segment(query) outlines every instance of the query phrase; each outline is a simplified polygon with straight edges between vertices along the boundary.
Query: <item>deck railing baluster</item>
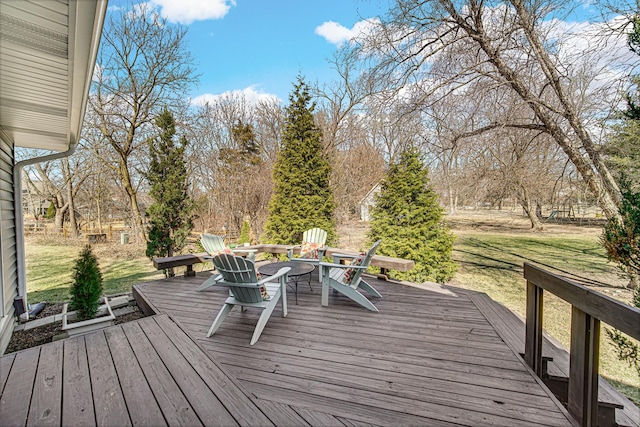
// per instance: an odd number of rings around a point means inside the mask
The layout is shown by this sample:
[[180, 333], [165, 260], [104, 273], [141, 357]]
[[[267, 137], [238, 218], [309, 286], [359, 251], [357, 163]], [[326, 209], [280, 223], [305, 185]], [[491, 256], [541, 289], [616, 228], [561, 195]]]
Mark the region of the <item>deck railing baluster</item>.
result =
[[599, 356], [600, 320], [640, 341], [640, 310], [594, 291], [560, 276], [555, 275], [525, 262], [524, 267], [524, 276], [527, 281], [527, 295], [525, 345], [525, 361], [539, 377], [542, 373], [542, 347], [543, 291], [549, 291], [572, 305], [572, 309], [568, 405], [568, 412], [583, 426], [598, 426], [598, 397], [599, 379], [598, 374]]
[[525, 356], [525, 361], [538, 377], [542, 377], [542, 358], [543, 318], [543, 294], [544, 290], [527, 280], [526, 311], [527, 320], [526, 325]]

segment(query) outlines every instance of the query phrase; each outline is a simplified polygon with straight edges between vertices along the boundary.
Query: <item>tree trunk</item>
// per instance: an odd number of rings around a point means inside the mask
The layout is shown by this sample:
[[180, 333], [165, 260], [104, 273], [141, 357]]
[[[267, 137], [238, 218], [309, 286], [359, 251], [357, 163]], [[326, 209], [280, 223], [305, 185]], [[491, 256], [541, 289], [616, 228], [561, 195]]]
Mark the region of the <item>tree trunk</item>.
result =
[[520, 198], [520, 202], [522, 207], [527, 215], [531, 223], [531, 228], [537, 231], [543, 231], [543, 226], [536, 214], [536, 208], [532, 207], [529, 194], [527, 189], [523, 186], [521, 186]]
[[55, 200], [53, 201], [55, 209], [54, 226], [56, 231], [61, 232], [63, 231], [65, 213], [67, 209], [67, 205], [65, 204], [63, 199], [61, 195], [57, 194], [55, 196]]
[[73, 186], [69, 163], [68, 158], [61, 159], [61, 167], [63, 175], [63, 178], [66, 183], [66, 187], [67, 203], [69, 214], [69, 220], [71, 231], [71, 233], [74, 238], [78, 238], [79, 235], [78, 230], [78, 226], [75, 214], [74, 194], [73, 190]]
[[146, 242], [146, 234], [144, 228], [143, 221], [137, 199], [137, 194], [133, 185], [126, 160], [122, 155], [121, 157], [118, 171], [124, 188], [129, 198], [133, 219], [134, 234], [139, 244]]
[[[167, 269], [166, 272], [167, 277], [175, 277], [175, 272], [173, 267], [171, 267]], [[167, 251], [167, 256], [169, 257], [173, 256], [173, 251], [171, 247], [169, 247]]]
[[457, 203], [457, 195], [456, 195], [454, 187], [450, 181], [448, 186], [449, 188], [449, 204], [450, 214], [454, 214], [456, 213]]
[[101, 207], [100, 198], [99, 196], [96, 200], [97, 221], [98, 225], [98, 229], [101, 234], [103, 232], [103, 228], [101, 218]]
[[68, 202], [69, 220], [71, 232], [74, 238], [78, 238], [79, 234], [77, 220], [75, 214], [75, 206], [73, 202], [73, 197], [71, 193], [71, 189], [68, 188], [67, 191]]
[[[528, 15], [521, 1], [512, 1], [521, 18], [520, 22], [527, 34], [537, 59], [554, 89], [562, 116], [568, 121], [567, 125], [575, 131], [576, 137], [572, 139], [563, 128], [552, 116], [552, 111], [545, 106], [548, 102], [542, 99], [530, 89], [517, 72], [509, 66], [502, 56], [502, 52], [493, 46], [490, 36], [485, 32], [482, 21], [483, 17], [481, 4], [475, 4], [471, 13], [475, 21], [474, 26], [455, 11], [452, 3], [447, 2], [450, 11], [459, 26], [464, 29], [468, 36], [475, 41], [487, 56], [488, 60], [498, 73], [523, 101], [527, 103], [544, 129], [558, 144], [568, 157], [592, 192], [607, 218], [620, 218], [616, 202], [621, 199], [620, 191], [608, 170], [595, 151], [589, 136], [580, 123], [569, 99], [558, 84], [557, 70], [540, 43], [538, 37], [530, 23], [533, 19]], [[582, 150], [586, 151], [588, 155], [584, 156]]]

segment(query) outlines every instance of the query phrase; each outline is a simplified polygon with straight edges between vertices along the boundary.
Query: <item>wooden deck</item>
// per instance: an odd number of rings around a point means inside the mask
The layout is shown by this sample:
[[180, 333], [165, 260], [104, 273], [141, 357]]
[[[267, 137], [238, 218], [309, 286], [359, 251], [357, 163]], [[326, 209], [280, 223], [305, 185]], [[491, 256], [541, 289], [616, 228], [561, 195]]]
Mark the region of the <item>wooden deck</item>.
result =
[[435, 286], [416, 287], [370, 279], [372, 283], [384, 297], [374, 301], [381, 313], [367, 311], [338, 294], [331, 294], [329, 307], [320, 306], [320, 284], [312, 282], [313, 291], [303, 282], [298, 287], [298, 305], [289, 290], [289, 317], [282, 318], [278, 307], [254, 347], [248, 343], [260, 312], [233, 310], [218, 332], [208, 339], [205, 335], [226, 296], [226, 289], [213, 287], [203, 292], [195, 292], [208, 273], [200, 273], [195, 277], [179, 277], [136, 285], [133, 290], [147, 308], [159, 313], [167, 313], [198, 342], [221, 367], [239, 382], [269, 419], [278, 425], [364, 426], [375, 425], [481, 426], [557, 426], [572, 425], [569, 415], [538, 378], [534, 376], [513, 348], [502, 339], [471, 297], [473, 293], [455, 288]]
[[85, 426], [97, 425], [110, 426], [214, 425], [218, 426], [247, 425], [271, 425], [280, 421], [277, 417], [271, 420], [264, 414], [233, 377], [228, 376], [168, 315], [162, 314], [77, 337], [10, 354], [0, 358], [0, 426], [44, 425]]

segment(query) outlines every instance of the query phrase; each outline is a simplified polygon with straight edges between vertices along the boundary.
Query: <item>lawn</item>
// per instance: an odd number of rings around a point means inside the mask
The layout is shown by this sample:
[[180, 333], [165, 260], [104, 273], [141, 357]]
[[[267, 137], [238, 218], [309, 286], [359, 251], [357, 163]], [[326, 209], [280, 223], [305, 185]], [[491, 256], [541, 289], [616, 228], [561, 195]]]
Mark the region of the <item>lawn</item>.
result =
[[[517, 226], [487, 227], [479, 226], [473, 227], [453, 222], [456, 238], [454, 245], [454, 257], [459, 266], [459, 271], [450, 284], [486, 293], [493, 299], [502, 303], [515, 312], [524, 317], [525, 313], [525, 281], [522, 276], [522, 266], [524, 262], [532, 262], [550, 271], [570, 278], [575, 281], [627, 303], [631, 302], [632, 292], [624, 287], [626, 281], [620, 278], [614, 265], [608, 262], [599, 241], [599, 228], [586, 228], [548, 227], [547, 231], [536, 233]], [[635, 370], [617, 359], [614, 348], [610, 345], [606, 334], [602, 330], [601, 347], [600, 373], [636, 403], [640, 404], [640, 379]], [[545, 292], [544, 328], [568, 349], [569, 345], [570, 305]]]
[[[28, 298], [30, 303], [45, 301], [53, 303], [69, 301], [70, 296], [69, 290], [72, 282], [73, 265], [84, 244], [70, 240], [58, 240], [29, 237], [25, 241], [25, 252]], [[163, 274], [155, 269], [151, 261], [144, 256], [144, 249], [133, 245], [120, 245], [115, 243], [93, 245], [94, 253], [98, 260], [103, 277], [104, 293], [110, 295], [131, 292], [132, 285], [139, 282], [164, 278]]]

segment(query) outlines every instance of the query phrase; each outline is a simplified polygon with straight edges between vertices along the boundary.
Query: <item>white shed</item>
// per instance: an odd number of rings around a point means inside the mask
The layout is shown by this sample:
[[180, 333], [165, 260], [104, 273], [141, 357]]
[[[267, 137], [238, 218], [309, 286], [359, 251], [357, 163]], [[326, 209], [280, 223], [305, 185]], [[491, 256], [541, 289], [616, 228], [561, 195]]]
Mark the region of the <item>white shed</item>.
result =
[[370, 190], [360, 202], [360, 219], [363, 221], [370, 221], [370, 209], [375, 203], [375, 195], [379, 193], [381, 186], [379, 182]]

